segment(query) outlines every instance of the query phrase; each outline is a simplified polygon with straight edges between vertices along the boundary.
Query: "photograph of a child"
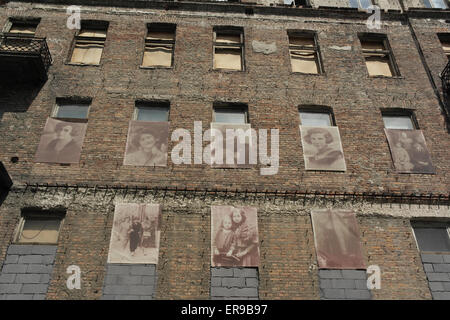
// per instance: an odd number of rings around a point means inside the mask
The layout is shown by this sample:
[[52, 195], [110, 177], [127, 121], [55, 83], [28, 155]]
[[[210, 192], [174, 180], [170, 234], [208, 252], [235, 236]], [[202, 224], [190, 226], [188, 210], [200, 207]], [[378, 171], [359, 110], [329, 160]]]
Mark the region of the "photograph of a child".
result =
[[358, 224], [354, 212], [350, 210], [316, 209], [311, 212], [317, 258], [319, 268], [332, 269], [364, 269], [365, 265], [362, 253], [360, 234]]
[[160, 231], [160, 227], [159, 223], [161, 214], [161, 207], [157, 204], [145, 204], [123, 203], [123, 204], [116, 204], [108, 258], [108, 263], [134, 263], [157, 264], [159, 252]]
[[257, 267], [259, 264], [259, 242], [257, 222], [257, 212], [256, 208], [250, 207], [212, 206], [211, 211], [211, 265], [214, 267], [224, 266], [231, 267]]
[[74, 163], [78, 163], [80, 158], [83, 143], [87, 127], [87, 123], [79, 122], [72, 122], [49, 118], [48, 117], [35, 157], [35, 162], [50, 163], [59, 163], [63, 164]]
[[423, 134], [421, 130], [393, 129], [385, 129], [385, 131], [396, 171], [402, 173], [435, 173], [435, 170], [432, 164], [431, 158], [425, 142]]
[[300, 126], [300, 128], [305, 166], [305, 170], [316, 170], [339, 171], [346, 171], [346, 165], [345, 161], [338, 127], [320, 127]]
[[124, 160], [124, 165], [141, 166], [167, 166], [168, 143], [169, 127], [169, 122], [131, 121], [130, 121]]

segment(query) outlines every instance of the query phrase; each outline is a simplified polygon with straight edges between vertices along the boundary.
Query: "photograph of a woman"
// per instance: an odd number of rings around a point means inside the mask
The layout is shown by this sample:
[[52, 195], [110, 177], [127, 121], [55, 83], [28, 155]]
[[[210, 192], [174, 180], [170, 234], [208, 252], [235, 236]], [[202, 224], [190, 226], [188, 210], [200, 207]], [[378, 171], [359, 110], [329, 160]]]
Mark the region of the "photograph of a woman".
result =
[[433, 174], [435, 172], [428, 149], [427, 149], [424, 137], [421, 130], [393, 129], [385, 129], [385, 131], [388, 141], [393, 161], [397, 172], [404, 173], [428, 173]]
[[80, 158], [84, 138], [87, 126], [87, 123], [71, 122], [48, 118], [38, 148], [35, 159], [35, 162], [55, 163], [78, 163]]
[[169, 128], [168, 122], [130, 121], [125, 156], [124, 161], [124, 165], [143, 166], [167, 166], [167, 151]]
[[123, 203], [121, 204], [116, 204], [112, 231], [108, 259], [108, 263], [146, 263], [150, 264], [157, 263], [159, 252], [160, 230], [159, 222], [161, 211], [160, 205], [154, 204], [145, 204]]
[[300, 130], [302, 139], [303, 152], [306, 170], [317, 170], [340, 171], [346, 171], [346, 165], [342, 148], [339, 131], [337, 127], [316, 127], [300, 126]]
[[255, 267], [259, 265], [259, 246], [257, 222], [257, 213], [256, 208], [250, 207], [243, 207], [237, 208], [229, 206], [212, 206], [211, 211], [212, 216], [211, 223], [212, 233], [211, 242], [211, 260], [212, 266], [247, 267]]

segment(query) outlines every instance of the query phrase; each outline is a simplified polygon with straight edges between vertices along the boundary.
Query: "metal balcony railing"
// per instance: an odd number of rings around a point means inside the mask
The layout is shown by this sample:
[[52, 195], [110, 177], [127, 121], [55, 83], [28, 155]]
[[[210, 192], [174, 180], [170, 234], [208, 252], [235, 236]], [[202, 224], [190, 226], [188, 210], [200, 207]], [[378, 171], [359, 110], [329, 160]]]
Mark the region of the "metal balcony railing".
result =
[[52, 61], [51, 55], [45, 38], [39, 38], [31, 36], [32, 35], [13, 33], [0, 33], [0, 58], [6, 57], [10, 60], [16, 58], [25, 59], [30, 58], [36, 60], [37, 64], [39, 67], [39, 78], [47, 78], [47, 73]]
[[449, 61], [444, 69], [441, 74], [442, 86], [443, 91], [444, 103], [446, 110], [447, 115], [450, 115], [450, 61]]

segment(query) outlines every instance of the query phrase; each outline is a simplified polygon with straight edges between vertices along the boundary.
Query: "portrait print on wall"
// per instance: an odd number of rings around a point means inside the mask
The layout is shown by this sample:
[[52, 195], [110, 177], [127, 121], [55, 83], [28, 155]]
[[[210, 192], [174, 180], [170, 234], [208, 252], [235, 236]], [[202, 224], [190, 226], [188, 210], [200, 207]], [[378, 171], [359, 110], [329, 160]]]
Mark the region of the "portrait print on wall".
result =
[[259, 244], [257, 220], [257, 209], [252, 207], [214, 206], [211, 206], [211, 265], [214, 267], [224, 266], [229, 267], [257, 267], [259, 264]]
[[[211, 123], [212, 147], [211, 154], [211, 166], [217, 168], [247, 168], [251, 167], [249, 155], [252, 141], [251, 135], [245, 136], [245, 132], [251, 129], [251, 124], [239, 124], [217, 123]], [[234, 149], [229, 151], [233, 153], [232, 163], [227, 163], [226, 153], [227, 155], [227, 142], [230, 146], [234, 139]], [[227, 129], [234, 130], [243, 129], [244, 134], [236, 136], [229, 134], [227, 135]], [[216, 130], [221, 132], [222, 143], [217, 144], [212, 142], [217, 140], [215, 139], [220, 139], [220, 135], [216, 134]], [[220, 153], [215, 150], [221, 147], [222, 153], [222, 159], [219, 158]], [[238, 143], [242, 144], [244, 148], [238, 148]], [[234, 132], [238, 135], [238, 130]]]
[[397, 172], [402, 173], [425, 173], [432, 174], [436, 172], [432, 164], [431, 158], [425, 142], [423, 134], [421, 130], [393, 129], [385, 129], [385, 131], [388, 141], [392, 158]]
[[303, 149], [303, 153], [305, 164], [305, 170], [311, 170], [342, 171], [346, 171], [346, 166], [338, 127], [319, 127], [301, 126], [300, 124], [300, 129]]
[[121, 204], [116, 204], [108, 258], [108, 263], [122, 263], [145, 264], [157, 264], [159, 252], [161, 208], [160, 204], [147, 204], [123, 203]]
[[50, 163], [61, 163], [63, 164], [78, 163], [80, 158], [83, 143], [87, 127], [87, 122], [74, 122], [66, 121], [50, 118], [48, 118], [35, 156], [35, 162]]
[[332, 269], [365, 269], [365, 265], [362, 252], [359, 228], [354, 212], [349, 210], [316, 209], [311, 212], [316, 251], [319, 268]]
[[141, 166], [167, 166], [168, 139], [169, 131], [169, 122], [163, 122], [135, 121], [130, 121], [124, 160], [124, 165]]

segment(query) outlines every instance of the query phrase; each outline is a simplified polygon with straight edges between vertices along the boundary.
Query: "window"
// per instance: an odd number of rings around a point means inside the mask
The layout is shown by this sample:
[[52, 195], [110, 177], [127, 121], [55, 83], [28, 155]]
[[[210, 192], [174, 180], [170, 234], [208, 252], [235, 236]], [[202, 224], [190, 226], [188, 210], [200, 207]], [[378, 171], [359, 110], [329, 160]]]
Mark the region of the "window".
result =
[[108, 24], [104, 22], [95, 21], [97, 22], [82, 22], [81, 29], [75, 37], [75, 45], [73, 50], [71, 59], [71, 63], [93, 65], [98, 65], [100, 62], [106, 38]]
[[332, 112], [327, 108], [299, 108], [299, 113], [301, 125], [305, 126], [324, 127], [330, 126], [334, 126], [334, 118]]
[[136, 102], [135, 112], [134, 116], [134, 120], [145, 121], [160, 122], [164, 122], [169, 120], [169, 102], [163, 102]]
[[390, 77], [399, 75], [387, 38], [385, 35], [377, 35], [372, 34], [360, 36], [360, 40], [362, 48], [363, 56], [364, 56], [369, 75], [370, 76], [381, 76]]
[[423, 0], [424, 4], [426, 8], [436, 8], [447, 9], [447, 4], [446, 6], [445, 0]]
[[147, 36], [145, 40], [145, 48], [142, 66], [145, 67], [172, 67], [175, 41], [175, 34], [176, 26], [172, 24], [161, 24], [148, 24], [148, 29]]
[[420, 251], [448, 252], [450, 252], [450, 231], [449, 224], [434, 222], [413, 222], [413, 228], [417, 243]]
[[450, 34], [438, 34], [438, 37], [441, 43], [442, 47], [443, 50], [449, 60], [450, 60]]
[[50, 212], [50, 213], [31, 212], [22, 216], [19, 226], [19, 231], [16, 238], [16, 242], [21, 243], [55, 244], [58, 242], [59, 233], [63, 214]]
[[9, 22], [11, 22], [11, 26], [9, 30], [10, 33], [18, 33], [23, 34], [34, 35], [36, 30], [39, 23], [39, 19], [23, 20], [14, 19]]
[[300, 32], [288, 31], [289, 41], [289, 49], [292, 71], [293, 72], [298, 72], [312, 74], [317, 74], [322, 73], [320, 59], [319, 48], [317, 44], [316, 37], [315, 33], [309, 32]]
[[391, 111], [383, 111], [382, 114], [384, 125], [386, 129], [407, 129], [412, 130], [417, 129], [416, 121], [414, 117], [413, 112], [408, 110], [395, 110]]
[[350, 0], [350, 7], [355, 8], [368, 9], [372, 4], [371, 0]]
[[214, 64], [214, 69], [239, 70], [244, 70], [243, 55], [244, 41], [242, 28], [229, 27], [227, 28], [215, 28], [214, 33]]
[[225, 104], [219, 103], [214, 105], [214, 122], [219, 123], [226, 123], [243, 124], [248, 123], [247, 106], [242, 104]]
[[88, 119], [88, 114], [90, 103], [89, 101], [78, 102], [64, 99], [57, 99], [57, 104], [55, 108], [53, 113], [53, 117], [57, 118], [70, 119]]

